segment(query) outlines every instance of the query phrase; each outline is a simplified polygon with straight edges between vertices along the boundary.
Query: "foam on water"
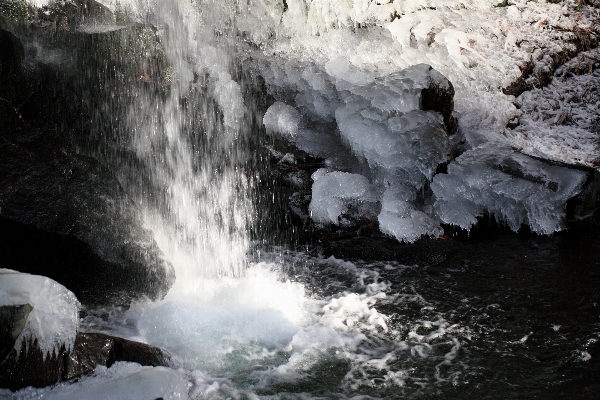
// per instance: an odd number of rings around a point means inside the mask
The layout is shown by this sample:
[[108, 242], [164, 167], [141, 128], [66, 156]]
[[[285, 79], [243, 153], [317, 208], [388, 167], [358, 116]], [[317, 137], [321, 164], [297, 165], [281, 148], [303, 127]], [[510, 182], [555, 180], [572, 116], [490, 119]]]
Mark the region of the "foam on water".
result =
[[[297, 398], [312, 398], [323, 392], [327, 396], [343, 396], [350, 393], [368, 393], [376, 387], [380, 397], [408, 386], [415, 390], [415, 381], [425, 385], [447, 384], [464, 367], [454, 361], [463, 336], [468, 335], [468, 330], [450, 323], [430, 304], [410, 287], [395, 286], [380, 277], [381, 272], [400, 274], [410, 267], [394, 264], [377, 264], [361, 265], [333, 258], [312, 258], [300, 253], [278, 254], [261, 254], [261, 261], [251, 263], [244, 277], [207, 280], [195, 297], [166, 300], [158, 303], [139, 303], [124, 313], [102, 321], [89, 315], [82, 324], [92, 330], [103, 330], [102, 323], [114, 333], [115, 326], [122, 324], [124, 336], [161, 346], [170, 351], [190, 385], [190, 399], [206, 399], [242, 396], [249, 398], [286, 398], [281, 393], [305, 393]], [[387, 314], [379, 308], [417, 309], [418, 318]], [[323, 291], [323, 279], [327, 280], [327, 290]]]

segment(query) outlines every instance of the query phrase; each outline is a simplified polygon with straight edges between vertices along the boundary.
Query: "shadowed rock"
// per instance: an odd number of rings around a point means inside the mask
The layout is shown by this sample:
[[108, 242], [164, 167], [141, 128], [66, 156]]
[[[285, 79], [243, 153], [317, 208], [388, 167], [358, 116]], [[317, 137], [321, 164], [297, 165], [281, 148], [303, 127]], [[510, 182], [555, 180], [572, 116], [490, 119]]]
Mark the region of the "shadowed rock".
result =
[[99, 333], [86, 333], [80, 332], [77, 336], [73, 351], [69, 352], [63, 348], [56, 354], [44, 356], [35, 343], [29, 345], [29, 350], [24, 343], [17, 357], [17, 351], [13, 348], [5, 361], [0, 367], [0, 387], [18, 390], [29, 386], [43, 387], [93, 372], [98, 365], [111, 366], [117, 361], [135, 362], [145, 366], [161, 366], [168, 367], [172, 365], [171, 357], [165, 350], [149, 345]]
[[30, 304], [22, 304], [24, 305], [4, 306], [0, 306], [0, 364], [4, 361], [14, 346], [17, 339], [23, 330], [28, 317], [33, 308]]

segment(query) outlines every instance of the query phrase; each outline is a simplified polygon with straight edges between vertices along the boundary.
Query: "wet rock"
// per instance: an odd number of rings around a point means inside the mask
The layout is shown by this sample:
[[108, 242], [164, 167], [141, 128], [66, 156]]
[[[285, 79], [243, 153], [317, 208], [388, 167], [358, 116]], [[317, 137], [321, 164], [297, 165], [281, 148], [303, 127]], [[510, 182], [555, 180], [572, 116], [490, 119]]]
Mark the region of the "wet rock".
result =
[[91, 372], [99, 365], [104, 365], [108, 367], [118, 361], [136, 362], [144, 366], [171, 366], [172, 363], [170, 354], [159, 348], [150, 345], [100, 333], [82, 333], [78, 334], [75, 343], [75, 349], [66, 359], [66, 367], [62, 379], [68, 379]]
[[136, 362], [144, 366], [162, 366], [167, 367], [172, 365], [171, 356], [165, 351], [153, 346], [99, 333], [86, 333], [80, 332], [77, 336], [73, 352], [67, 352], [63, 347], [58, 353], [45, 357], [36, 345], [30, 343], [27, 350], [24, 342], [17, 357], [17, 350], [13, 349], [4, 363], [0, 365], [0, 387], [18, 390], [28, 386], [43, 387], [93, 372], [98, 365], [111, 366], [118, 361]]
[[581, 168], [586, 171], [588, 176], [583, 188], [579, 194], [567, 202], [567, 218], [570, 225], [591, 224], [600, 224], [600, 171], [591, 168], [587, 169]]
[[29, 314], [33, 308], [30, 304], [22, 304], [24, 305], [6, 306], [0, 306], [0, 364], [4, 361], [14, 346], [17, 339], [23, 330]]
[[27, 5], [24, 0], [4, 0], [0, 2], [0, 26], [10, 24], [27, 24], [28, 18], [28, 10]]
[[18, 390], [30, 386], [39, 387], [43, 387], [60, 382], [64, 369], [64, 359], [67, 353], [63, 347], [58, 354], [54, 354], [47, 356], [37, 347], [35, 343], [29, 343], [28, 348], [24, 341], [18, 354], [14, 347], [0, 367], [0, 387], [12, 390]]
[[7, 133], [1, 136], [0, 169], [5, 172], [0, 175], [0, 249], [3, 267], [49, 277], [64, 285], [75, 294], [83, 304], [116, 303], [127, 303], [136, 298], [145, 297], [156, 299], [164, 295], [174, 280], [172, 265], [165, 261], [150, 232], [143, 228], [138, 209], [128, 197], [114, 175], [94, 158], [76, 154], [65, 141], [52, 131], [38, 128]]

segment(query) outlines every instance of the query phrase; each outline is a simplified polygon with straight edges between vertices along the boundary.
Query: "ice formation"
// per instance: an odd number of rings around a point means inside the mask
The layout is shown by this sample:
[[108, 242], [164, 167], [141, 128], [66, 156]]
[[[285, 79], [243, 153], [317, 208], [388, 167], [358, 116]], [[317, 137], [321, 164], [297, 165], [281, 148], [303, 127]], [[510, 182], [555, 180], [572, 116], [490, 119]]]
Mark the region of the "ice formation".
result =
[[375, 210], [379, 195], [377, 188], [369, 183], [368, 179], [362, 175], [336, 171], [330, 172], [325, 169], [320, 169], [311, 176], [314, 182], [312, 190], [312, 199], [309, 208], [312, 219], [317, 222], [339, 225], [348, 224], [350, 219], [358, 219], [362, 216], [376, 215]]
[[513, 129], [507, 129], [505, 133], [512, 145], [527, 154], [566, 163], [596, 167], [600, 167], [600, 141], [598, 137], [600, 129], [600, 50], [595, 49], [581, 54], [558, 68], [551, 83], [546, 88], [537, 88], [524, 93], [517, 98], [517, 102], [523, 114], [519, 118], [520, 125]]
[[74, 344], [79, 322], [79, 309], [80, 305], [74, 294], [58, 283], [46, 277], [18, 272], [6, 269], [0, 269], [0, 306], [11, 305], [29, 304], [34, 307], [28, 318], [24, 329], [15, 344], [15, 348], [19, 353], [24, 342], [27, 349], [35, 340], [44, 357], [56, 355], [63, 347], [67, 350], [71, 350]]
[[435, 237], [443, 235], [443, 230], [440, 226], [438, 221], [428, 214], [416, 208], [414, 204], [414, 193], [410, 190], [400, 187], [389, 187], [385, 192], [382, 199], [382, 208], [381, 212], [378, 216], [379, 227], [382, 232], [396, 238], [397, 240], [402, 241], [413, 242], [425, 234]]
[[296, 109], [281, 102], [275, 102], [266, 112], [263, 118], [263, 123], [268, 132], [276, 132], [284, 136], [288, 136], [295, 137], [298, 133], [298, 129], [301, 118], [300, 113]]
[[[317, 171], [313, 176], [314, 182], [310, 210], [313, 220], [319, 223], [347, 224], [361, 218], [374, 219], [377, 215], [375, 204], [382, 201], [381, 196], [387, 186], [402, 187], [404, 191], [415, 192], [401, 199], [394, 196], [395, 190], [387, 191], [385, 213], [380, 219], [386, 227], [384, 231], [403, 241], [414, 241], [424, 234], [435, 235], [440, 233], [439, 225], [419, 209], [416, 192], [422, 189], [432, 177], [438, 165], [447, 162], [450, 156], [450, 147], [442, 116], [438, 112], [422, 111], [422, 91], [434, 85], [441, 90], [451, 90], [450, 82], [428, 65], [420, 64], [402, 71], [376, 78], [355, 69], [343, 60], [332, 60], [325, 65], [325, 70], [319, 70], [313, 65], [309, 65], [301, 72], [289, 74], [272, 66], [269, 81], [282, 85], [272, 89], [277, 95], [278, 87], [286, 87], [286, 93], [295, 93], [296, 108], [278, 101], [267, 110], [263, 122], [268, 132], [277, 132], [309, 153], [328, 158], [330, 166], [365, 174], [370, 177], [355, 173]], [[327, 129], [309, 129], [305, 127], [335, 122], [337, 133]], [[345, 149], [359, 160], [352, 165], [348, 158], [334, 157]], [[406, 203], [404, 209], [392, 204], [399, 201]], [[363, 165], [368, 166], [366, 173]]]
[[535, 233], [550, 234], [565, 228], [566, 202], [580, 191], [587, 178], [587, 174], [583, 171], [550, 165], [509, 149], [492, 146], [483, 146], [464, 153], [448, 167], [448, 174], [439, 174], [434, 177], [431, 187], [436, 197], [434, 208], [436, 214], [443, 222], [470, 229], [485, 210], [494, 215], [496, 219], [515, 231], [523, 224], [528, 224]]
[[[268, 90], [277, 101], [265, 114], [264, 122], [268, 131], [285, 137], [302, 150], [325, 159], [329, 168], [362, 175], [387, 195], [378, 199], [383, 209], [379, 219], [386, 232], [404, 240], [413, 240], [417, 233], [435, 235], [440, 229], [432, 220], [431, 208], [419, 192], [432, 177], [438, 165], [448, 161], [449, 147], [438, 116], [418, 111], [418, 78], [411, 82], [420, 64], [430, 65], [450, 80], [456, 89], [455, 114], [458, 118], [460, 136], [466, 138], [466, 149], [492, 142], [515, 147], [528, 154], [589, 165], [594, 165], [594, 138], [584, 131], [559, 126], [551, 135], [538, 123], [529, 125], [531, 134], [518, 130], [505, 132], [506, 125], [520, 114], [511, 95], [503, 94], [530, 68], [534, 71], [526, 84], [535, 85], [538, 74], [551, 73], [556, 61], [575, 50], [573, 30], [596, 36], [600, 16], [594, 7], [576, 7], [577, 1], [565, 1], [560, 4], [515, 0], [502, 7], [492, 0], [395, 0], [387, 1], [355, 0], [351, 2], [335, 0], [237, 1], [202, 1], [178, 2], [181, 11], [173, 12], [172, 2], [158, 1], [159, 11], [154, 15], [161, 35], [186, 38], [184, 54], [194, 67], [180, 61], [176, 66], [177, 76], [191, 78], [192, 71], [209, 74], [215, 100], [224, 114], [224, 135], [230, 139], [238, 135], [245, 110], [238, 85], [228, 70], [233, 55], [264, 78]], [[124, 9], [141, 20], [147, 20], [152, 13], [150, 2], [99, 0], [113, 10]], [[185, 210], [190, 193], [174, 193], [175, 210]], [[235, 209], [244, 210], [243, 200], [217, 188]], [[178, 59], [181, 48], [171, 43], [166, 46], [172, 60]], [[552, 106], [554, 118], [563, 121], [568, 112]], [[410, 201], [397, 194], [407, 189], [406, 185], [416, 190]], [[233, 230], [244, 229], [247, 224], [241, 216], [236, 216]], [[175, 217], [177, 223], [198, 219], [188, 214]], [[241, 249], [248, 243], [235, 236], [232, 241]], [[168, 19], [169, 14], [185, 22], [181, 26]], [[229, 269], [233, 261], [228, 258], [219, 262]], [[418, 227], [409, 234], [402, 225]], [[159, 220], [151, 224], [158, 227], [165, 225]], [[215, 242], [199, 236], [197, 241]], [[211, 243], [218, 251], [221, 244]], [[527, 103], [526, 94], [519, 101]]]

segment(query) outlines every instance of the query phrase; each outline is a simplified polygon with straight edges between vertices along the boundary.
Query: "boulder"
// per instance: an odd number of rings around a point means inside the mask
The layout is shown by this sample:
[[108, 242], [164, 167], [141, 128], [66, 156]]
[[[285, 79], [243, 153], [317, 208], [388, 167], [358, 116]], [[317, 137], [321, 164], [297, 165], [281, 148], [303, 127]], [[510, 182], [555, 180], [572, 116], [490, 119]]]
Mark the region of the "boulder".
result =
[[64, 285], [75, 294], [83, 304], [127, 303], [138, 298], [158, 299], [167, 292], [174, 280], [174, 269], [163, 257], [150, 232], [144, 228], [138, 208], [127, 196], [119, 182], [111, 172], [94, 158], [76, 154], [63, 139], [50, 130], [37, 128], [1, 134], [0, 170], [5, 171], [0, 176], [0, 249], [3, 267], [49, 277]]
[[171, 366], [171, 357], [167, 352], [152, 346], [100, 333], [87, 333], [79, 332], [79, 302], [70, 290], [47, 277], [22, 273], [12, 270], [0, 269], [0, 387], [16, 390], [29, 386], [42, 387], [90, 373], [99, 365], [109, 367], [118, 361], [134, 362], [146, 366]]
[[144, 366], [160, 366], [167, 367], [172, 366], [171, 356], [165, 350], [146, 344], [99, 333], [87, 333], [81, 332], [77, 334], [73, 351], [69, 352], [63, 347], [58, 353], [47, 356], [33, 343], [29, 343], [27, 349], [24, 341], [19, 353], [13, 348], [4, 362], [0, 366], [0, 387], [17, 390], [30, 386], [43, 387], [93, 372], [96, 367], [100, 365], [111, 367], [114, 363], [119, 361], [134, 362]]
[[90, 373], [99, 365], [110, 367], [117, 361], [121, 361], [134, 362], [144, 366], [172, 366], [172, 362], [170, 354], [159, 348], [146, 344], [108, 335], [101, 333], [86, 333], [82, 332], [77, 335], [75, 343], [75, 349], [65, 360], [66, 366], [61, 379], [70, 379], [80, 375]]

